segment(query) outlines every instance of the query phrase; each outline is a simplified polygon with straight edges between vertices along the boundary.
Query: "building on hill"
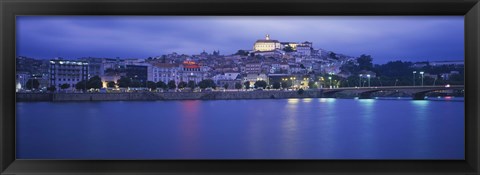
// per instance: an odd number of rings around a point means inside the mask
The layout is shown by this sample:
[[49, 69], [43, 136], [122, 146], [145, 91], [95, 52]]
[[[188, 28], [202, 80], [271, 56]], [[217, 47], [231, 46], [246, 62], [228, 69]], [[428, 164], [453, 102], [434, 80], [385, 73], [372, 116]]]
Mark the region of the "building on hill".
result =
[[454, 61], [435, 61], [428, 63], [432, 66], [438, 66], [449, 65], [460, 66], [464, 66], [464, 61], [462, 60], [458, 60]]
[[253, 50], [256, 51], [272, 51], [277, 49], [281, 49], [281, 45], [279, 41], [277, 40], [271, 40], [269, 35], [267, 34], [265, 38], [266, 39], [262, 39], [258, 40], [254, 43], [254, 47]]
[[287, 47], [290, 47], [294, 50], [296, 50], [296, 48], [298, 44], [297, 42], [281, 42], [281, 49], [283, 49]]
[[245, 73], [250, 74], [260, 73], [261, 71], [261, 63], [259, 62], [250, 62], [245, 64]]
[[305, 42], [299, 45], [297, 45], [296, 50], [298, 55], [309, 56], [311, 55], [313, 48], [312, 49], [312, 44], [309, 42]]
[[269, 81], [269, 79], [267, 75], [266, 74], [254, 73], [256, 74], [251, 73], [253, 74], [248, 74], [244, 77], [243, 82], [248, 82], [250, 83], [250, 87], [254, 87], [253, 86], [256, 81], [266, 81], [268, 85]]

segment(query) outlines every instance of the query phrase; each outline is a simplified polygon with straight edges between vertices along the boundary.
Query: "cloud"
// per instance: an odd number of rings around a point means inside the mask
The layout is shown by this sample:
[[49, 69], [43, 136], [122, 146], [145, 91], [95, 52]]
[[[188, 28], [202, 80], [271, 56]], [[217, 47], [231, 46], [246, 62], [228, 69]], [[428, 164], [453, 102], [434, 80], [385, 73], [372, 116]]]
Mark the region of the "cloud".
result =
[[401, 59], [412, 61], [456, 59], [464, 59], [463, 16], [340, 16], [292, 16], [288, 17], [272, 16], [255, 17], [251, 16], [137, 16], [22, 16], [17, 18], [17, 55], [45, 58], [61, 57], [72, 58], [87, 56], [110, 57], [130, 57], [144, 58], [174, 52], [190, 54], [200, 53], [203, 49], [207, 51], [219, 50], [225, 54], [233, 53], [239, 49], [251, 49], [255, 40], [263, 38], [265, 34], [270, 34], [272, 38], [282, 41], [312, 41], [315, 47], [355, 56], [362, 54], [368, 54], [373, 56], [375, 62], [384, 62], [392, 60]]

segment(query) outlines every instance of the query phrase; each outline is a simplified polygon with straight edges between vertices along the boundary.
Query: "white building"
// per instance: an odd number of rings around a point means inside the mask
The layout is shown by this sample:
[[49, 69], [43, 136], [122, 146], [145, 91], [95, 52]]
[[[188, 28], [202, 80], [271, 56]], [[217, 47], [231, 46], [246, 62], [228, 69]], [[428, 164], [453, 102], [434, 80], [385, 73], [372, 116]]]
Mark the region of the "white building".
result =
[[188, 83], [189, 81], [193, 81], [197, 84], [201, 81], [207, 78], [208, 73], [206, 70], [207, 67], [202, 67], [200, 66], [195, 62], [191, 60], [187, 60], [182, 63], [184, 64], [180, 64], [178, 76], [179, 76], [179, 80], [180, 82], [182, 81]]
[[297, 45], [297, 47], [296, 51], [298, 55], [306, 56], [310, 56], [311, 54], [312, 47], [308, 46], [310, 45], [305, 45], [301, 44], [303, 45]]
[[269, 80], [267, 75], [265, 74], [246, 74], [248, 75], [244, 77], [243, 82], [250, 82], [250, 87], [253, 87], [255, 82], [258, 81], [263, 81], [267, 82], [268, 85], [269, 81]]
[[430, 62], [430, 65], [433, 66], [451, 65], [459, 65], [463, 66], [464, 65], [464, 61], [462, 60], [458, 60], [460, 61], [440, 61]]
[[237, 79], [240, 74], [241, 73], [233, 72], [227, 72], [229, 73], [219, 74], [218, 74], [212, 77], [212, 80], [216, 82], [220, 80], [233, 80]]
[[156, 82], [163, 81], [161, 82], [167, 83], [172, 80], [176, 82], [177, 85], [179, 81], [178, 76], [179, 68], [178, 66], [174, 64], [164, 63], [156, 63], [158, 64], [153, 64], [152, 67], [153, 81]]
[[61, 90], [61, 85], [66, 84], [71, 85], [67, 90], [75, 89], [75, 85], [79, 82], [84, 80], [88, 80], [88, 63], [83, 61], [77, 61], [57, 60], [50, 60], [49, 73], [50, 86], [55, 86], [57, 90]]
[[281, 45], [279, 41], [277, 40], [271, 40], [268, 34], [267, 34], [264, 40], [258, 40], [255, 42], [253, 50], [256, 51], [272, 51], [277, 49], [281, 49]]

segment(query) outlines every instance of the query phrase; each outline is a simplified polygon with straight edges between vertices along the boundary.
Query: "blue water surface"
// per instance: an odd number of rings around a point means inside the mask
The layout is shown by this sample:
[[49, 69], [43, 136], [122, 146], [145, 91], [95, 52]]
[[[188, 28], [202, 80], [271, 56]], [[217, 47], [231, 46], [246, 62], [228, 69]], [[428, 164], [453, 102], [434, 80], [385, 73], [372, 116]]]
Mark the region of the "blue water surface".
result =
[[315, 98], [309, 99], [222, 100], [208, 101], [193, 100], [189, 101], [165, 101], [63, 102], [17, 102], [17, 155], [17, 159], [464, 159], [464, 100], [451, 100], [369, 99], [339, 99]]

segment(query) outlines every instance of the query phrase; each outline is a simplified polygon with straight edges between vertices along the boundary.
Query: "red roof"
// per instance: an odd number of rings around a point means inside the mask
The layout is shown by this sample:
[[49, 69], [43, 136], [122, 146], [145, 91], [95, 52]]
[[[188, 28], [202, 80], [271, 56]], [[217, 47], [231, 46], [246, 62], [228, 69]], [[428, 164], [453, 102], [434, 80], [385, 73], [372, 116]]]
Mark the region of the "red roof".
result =
[[184, 67], [187, 68], [200, 68], [200, 66], [196, 63], [193, 61], [184, 61], [183, 64]]
[[185, 68], [200, 68], [200, 66], [196, 65], [184, 65]]

